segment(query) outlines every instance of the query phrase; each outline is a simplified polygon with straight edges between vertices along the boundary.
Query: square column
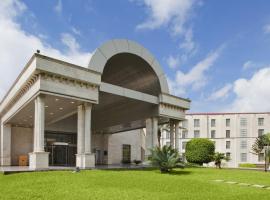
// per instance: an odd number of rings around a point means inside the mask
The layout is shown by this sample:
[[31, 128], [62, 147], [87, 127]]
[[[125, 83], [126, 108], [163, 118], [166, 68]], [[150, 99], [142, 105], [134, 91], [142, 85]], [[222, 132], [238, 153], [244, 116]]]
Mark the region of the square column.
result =
[[34, 145], [33, 149], [34, 149], [32, 153], [29, 153], [29, 168], [34, 169], [47, 169], [49, 166], [49, 153], [44, 151], [44, 135], [45, 115], [45, 108], [44, 97], [43, 95], [39, 95], [35, 100], [35, 108], [34, 129]]
[[91, 115], [92, 105], [87, 103], [84, 104], [79, 106], [78, 107], [78, 130], [77, 147], [76, 162], [76, 166], [83, 169], [95, 167], [95, 155], [91, 153], [91, 136], [92, 138], [91, 129]]
[[151, 153], [150, 149], [151, 149], [156, 146], [158, 146], [158, 118], [154, 117], [152, 118], [150, 118], [146, 119], [146, 141], [145, 158], [147, 159]]
[[172, 121], [170, 121], [170, 144], [172, 148], [175, 148], [175, 143], [174, 145], [175, 140], [174, 137], [175, 139], [174, 130], [174, 122]]
[[1, 160], [1, 165], [4, 166], [10, 166], [11, 164], [11, 125], [9, 124], [3, 124], [2, 122], [1, 127], [1, 151], [1, 156], [0, 154]]
[[181, 122], [177, 121], [175, 123], [175, 149], [179, 150], [179, 146], [180, 136], [180, 129], [179, 125], [180, 127], [180, 123]]

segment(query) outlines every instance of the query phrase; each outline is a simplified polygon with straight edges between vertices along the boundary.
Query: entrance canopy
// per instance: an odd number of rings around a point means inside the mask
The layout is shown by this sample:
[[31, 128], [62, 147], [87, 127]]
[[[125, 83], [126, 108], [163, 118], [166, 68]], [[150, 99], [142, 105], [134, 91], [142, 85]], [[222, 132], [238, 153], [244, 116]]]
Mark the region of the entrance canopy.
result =
[[[96, 49], [89, 63], [88, 68], [85, 68], [39, 54], [34, 54], [1, 102], [0, 105], [1, 135], [1, 155], [2, 163], [10, 161], [4, 159], [9, 155], [4, 155], [7, 143], [5, 143], [5, 137], [9, 137], [10, 127], [26, 127], [34, 129], [34, 152], [44, 151], [44, 130], [60, 131], [78, 133], [78, 152], [82, 152], [85, 157], [91, 145], [91, 132], [97, 133], [113, 133], [146, 127], [152, 127], [151, 130], [156, 131], [156, 125], [170, 121], [180, 121], [185, 119], [185, 111], [190, 107], [190, 100], [170, 95], [165, 74], [158, 62], [150, 52], [140, 45], [132, 41], [126, 40], [111, 40]], [[32, 161], [35, 162], [41, 154], [34, 154]], [[79, 158], [83, 160], [79, 160], [75, 161], [78, 163], [86, 161], [84, 156]], [[84, 144], [85, 137], [90, 137], [87, 144]]]

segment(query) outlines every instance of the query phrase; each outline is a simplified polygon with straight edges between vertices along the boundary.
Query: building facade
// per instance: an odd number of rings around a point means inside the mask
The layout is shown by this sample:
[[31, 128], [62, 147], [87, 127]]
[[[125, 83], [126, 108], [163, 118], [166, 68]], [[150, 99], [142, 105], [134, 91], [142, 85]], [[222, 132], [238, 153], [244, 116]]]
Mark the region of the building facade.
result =
[[[179, 141], [177, 146], [181, 154], [185, 155], [185, 148], [188, 141], [193, 138], [208, 138], [214, 141], [216, 152], [220, 152], [225, 154], [230, 157], [230, 161], [223, 164], [229, 167], [239, 167], [239, 164], [244, 163], [264, 164], [264, 154], [257, 155], [251, 154], [251, 148], [256, 138], [261, 135], [270, 132], [270, 115], [269, 111], [264, 113], [195, 113], [186, 115], [186, 121], [181, 122], [181, 136], [177, 140]], [[163, 131], [161, 140], [163, 145], [170, 144], [170, 131]]]
[[[22, 157], [27, 160], [31, 169], [45, 169], [52, 165], [76, 166], [82, 168], [90, 168], [98, 164], [109, 164], [122, 161], [127, 162], [133, 159], [142, 159], [150, 154], [149, 149], [158, 144], [158, 125], [170, 122], [174, 124], [176, 136], [180, 134], [179, 123], [185, 119], [185, 111], [189, 109], [190, 100], [170, 95], [166, 78], [161, 66], [151, 53], [142, 46], [135, 42], [123, 39], [107, 41], [93, 53], [87, 68], [62, 61], [38, 53], [34, 54], [0, 103], [0, 158], [2, 166], [19, 165]], [[136, 151], [134, 155], [132, 150], [137, 140], [131, 141], [133, 130], [145, 129], [145, 146], [139, 146], [141, 154]], [[120, 143], [121, 138], [115, 134], [125, 132]], [[121, 147], [115, 147], [115, 142]], [[137, 139], [141, 137], [138, 133]]]

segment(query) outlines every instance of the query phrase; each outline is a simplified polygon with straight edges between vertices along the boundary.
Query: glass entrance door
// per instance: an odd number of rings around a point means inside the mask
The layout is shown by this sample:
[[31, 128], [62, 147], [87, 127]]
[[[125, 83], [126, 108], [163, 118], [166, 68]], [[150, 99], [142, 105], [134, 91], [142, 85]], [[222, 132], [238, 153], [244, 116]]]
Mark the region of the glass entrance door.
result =
[[49, 152], [49, 165], [54, 166], [75, 166], [76, 162], [76, 158], [75, 156], [77, 152], [76, 138], [76, 134], [66, 133], [54, 133], [50, 132], [45, 134], [46, 141], [46, 145], [45, 147], [47, 152]]

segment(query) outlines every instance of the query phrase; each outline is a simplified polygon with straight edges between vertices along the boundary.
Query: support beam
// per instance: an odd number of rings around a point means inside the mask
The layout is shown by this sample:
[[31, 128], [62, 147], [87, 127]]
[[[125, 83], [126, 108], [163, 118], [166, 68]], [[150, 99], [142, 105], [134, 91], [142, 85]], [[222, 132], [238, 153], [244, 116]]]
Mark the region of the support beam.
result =
[[174, 138], [175, 138], [174, 135], [174, 122], [172, 121], [170, 121], [170, 143], [171, 147], [175, 148], [175, 146], [174, 141], [175, 143]]
[[91, 136], [92, 138], [91, 129], [91, 115], [92, 105], [88, 103], [86, 103], [79, 106], [78, 107], [78, 128], [77, 147], [76, 162], [76, 166], [80, 168], [85, 169], [95, 167], [95, 155], [91, 153]]
[[11, 164], [11, 125], [9, 124], [3, 124], [2, 122], [1, 127], [1, 151], [1, 165], [4, 166], [10, 166]]
[[177, 121], [175, 123], [175, 150], [176, 148], [179, 152], [179, 148], [180, 134], [180, 129], [179, 125], [180, 127], [180, 123], [181, 122]]
[[150, 156], [151, 152], [151, 151], [149, 150], [158, 145], [158, 118], [155, 117], [151, 118], [146, 119], [146, 142], [145, 157], [146, 159]]
[[34, 151], [31, 153], [29, 153], [29, 167], [32, 169], [47, 169], [49, 166], [49, 153], [44, 151], [44, 135], [45, 115], [45, 109], [44, 96], [40, 95], [36, 97], [35, 102], [35, 110], [34, 129]]

